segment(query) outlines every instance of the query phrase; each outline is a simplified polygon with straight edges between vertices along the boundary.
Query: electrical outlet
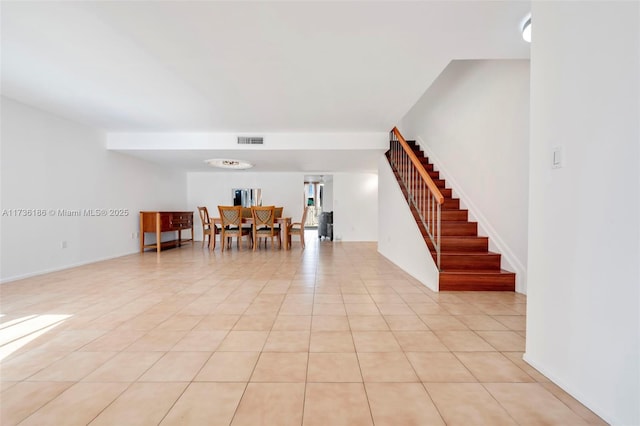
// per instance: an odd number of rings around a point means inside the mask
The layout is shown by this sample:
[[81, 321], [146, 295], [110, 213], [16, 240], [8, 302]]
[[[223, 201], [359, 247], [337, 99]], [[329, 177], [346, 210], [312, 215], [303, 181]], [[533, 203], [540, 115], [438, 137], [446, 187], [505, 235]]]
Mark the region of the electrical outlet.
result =
[[61, 248], [63, 249], [67, 248], [67, 241], [62, 241], [61, 244]]

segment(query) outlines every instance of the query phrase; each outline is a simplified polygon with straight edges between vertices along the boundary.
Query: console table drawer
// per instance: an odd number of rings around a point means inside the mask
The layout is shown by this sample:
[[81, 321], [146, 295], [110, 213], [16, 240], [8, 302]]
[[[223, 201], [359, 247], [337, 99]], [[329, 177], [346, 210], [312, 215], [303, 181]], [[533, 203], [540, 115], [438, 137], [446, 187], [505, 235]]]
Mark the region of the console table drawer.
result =
[[172, 214], [169, 218], [169, 224], [171, 228], [176, 229], [183, 229], [192, 227], [192, 220], [193, 214], [188, 215], [180, 213], [182, 214]]

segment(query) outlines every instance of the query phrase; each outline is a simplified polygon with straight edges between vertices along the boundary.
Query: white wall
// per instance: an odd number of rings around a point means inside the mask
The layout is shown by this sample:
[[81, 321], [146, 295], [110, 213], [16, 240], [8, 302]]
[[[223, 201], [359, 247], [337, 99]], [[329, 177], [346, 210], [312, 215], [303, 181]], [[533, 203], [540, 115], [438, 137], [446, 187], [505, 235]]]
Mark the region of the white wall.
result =
[[[1, 160], [1, 198], [3, 213], [1, 221], [1, 280], [6, 281], [139, 251], [139, 241], [130, 235], [139, 231], [139, 210], [185, 209], [185, 175], [166, 172], [159, 167], [105, 149], [106, 136], [104, 132], [76, 124], [3, 97], [2, 101]], [[122, 217], [54, 217], [49, 211], [58, 209], [128, 209], [129, 215]], [[18, 217], [9, 215], [11, 209], [44, 209], [48, 214], [43, 217]], [[67, 242], [67, 248], [61, 249], [62, 240]]]
[[439, 272], [412, 214], [408, 204], [401, 191], [400, 187], [386, 158], [383, 156], [379, 162], [378, 182], [379, 212], [378, 251], [384, 256], [429, 288], [438, 292]]
[[324, 178], [323, 201], [323, 210], [328, 212], [333, 210], [333, 200], [334, 196], [333, 183], [333, 175], [325, 175]]
[[377, 241], [378, 237], [378, 177], [376, 173], [333, 173], [334, 194], [333, 201], [334, 239], [345, 241]]
[[[528, 291], [526, 360], [610, 423], [618, 425], [636, 425], [640, 424], [639, 239], [640, 197], [639, 176], [639, 98], [640, 11], [638, 2], [604, 2], [533, 2], [532, 16], [534, 24], [531, 60], [531, 115]], [[552, 149], [556, 144], [564, 147], [565, 167], [551, 169]]]
[[399, 127], [405, 138], [416, 139], [454, 191], [454, 196], [461, 198], [461, 205], [469, 210], [471, 220], [479, 221], [479, 233], [490, 237], [490, 250], [500, 252], [503, 259], [503, 267], [517, 273], [517, 291], [526, 293], [528, 189], [529, 93], [529, 60], [464, 60], [452, 61], [429, 89], [403, 119]]
[[[304, 205], [304, 173], [255, 173], [243, 171], [234, 171], [232, 172], [193, 172], [187, 174], [187, 197], [189, 207], [195, 210], [197, 206], [207, 206], [211, 216], [218, 217], [217, 205], [233, 205], [232, 188], [260, 188], [262, 192], [262, 205], [269, 205], [284, 206], [283, 215], [292, 217], [293, 221], [300, 221]], [[200, 220], [196, 219], [196, 239], [202, 239], [202, 230]]]
[[[275, 172], [269, 173], [256, 173], [244, 172], [195, 172], [187, 174], [188, 207], [194, 209], [200, 205], [207, 206], [211, 215], [217, 216], [217, 205], [231, 205], [231, 189], [241, 187], [262, 189], [263, 205], [280, 205], [284, 207], [284, 214], [292, 217], [295, 222], [301, 219], [304, 205], [304, 174]], [[333, 177], [334, 236], [340, 236], [343, 241], [377, 241], [377, 173], [331, 173]], [[198, 225], [195, 234], [197, 240], [202, 238], [201, 227], [196, 219]]]

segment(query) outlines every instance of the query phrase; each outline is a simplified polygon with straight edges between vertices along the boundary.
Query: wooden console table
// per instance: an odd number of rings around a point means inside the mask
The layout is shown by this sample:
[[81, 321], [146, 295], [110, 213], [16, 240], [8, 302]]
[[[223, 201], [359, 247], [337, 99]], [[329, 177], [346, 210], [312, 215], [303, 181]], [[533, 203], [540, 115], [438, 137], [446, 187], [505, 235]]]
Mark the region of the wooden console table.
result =
[[[193, 242], [193, 212], [159, 211], [140, 211], [140, 250], [141, 254], [146, 248], [155, 248], [159, 254], [162, 248], [179, 246], [183, 243], [188, 242]], [[178, 239], [164, 242], [161, 241], [161, 236], [163, 232], [174, 232], [178, 231]], [[156, 244], [145, 244], [145, 233], [156, 233]], [[191, 231], [191, 238], [182, 240], [182, 231], [188, 229]]]

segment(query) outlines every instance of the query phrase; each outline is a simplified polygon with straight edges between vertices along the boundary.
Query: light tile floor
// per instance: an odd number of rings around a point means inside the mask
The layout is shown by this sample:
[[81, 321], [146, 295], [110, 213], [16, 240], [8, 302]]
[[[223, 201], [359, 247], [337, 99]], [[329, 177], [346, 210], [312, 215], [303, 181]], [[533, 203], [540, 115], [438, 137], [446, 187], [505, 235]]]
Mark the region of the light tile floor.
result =
[[292, 251], [273, 250], [209, 252], [198, 244], [156, 254], [151, 251], [1, 285], [0, 328], [1, 425], [55, 425], [78, 424], [105, 425], [348, 425], [416, 425], [529, 424], [562, 425], [605, 424], [602, 420], [521, 360], [525, 345], [525, 296], [514, 293], [433, 293], [378, 254], [374, 243], [332, 243], [310, 238], [305, 251], [295, 241]]

